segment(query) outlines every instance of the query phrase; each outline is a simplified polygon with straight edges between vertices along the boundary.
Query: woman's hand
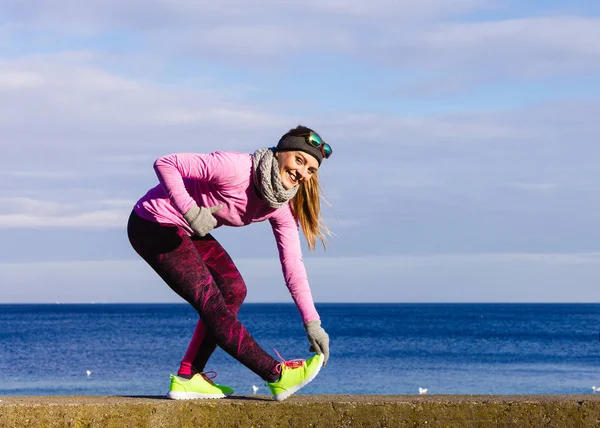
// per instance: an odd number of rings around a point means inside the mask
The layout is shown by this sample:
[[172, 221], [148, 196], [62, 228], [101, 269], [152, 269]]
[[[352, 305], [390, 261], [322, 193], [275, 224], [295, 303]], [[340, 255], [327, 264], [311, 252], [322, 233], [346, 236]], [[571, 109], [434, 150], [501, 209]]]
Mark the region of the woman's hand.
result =
[[308, 321], [304, 326], [306, 330], [308, 339], [311, 345], [309, 351], [324, 355], [323, 366], [325, 366], [328, 360], [329, 356], [329, 336], [321, 326], [321, 321], [319, 320]]
[[213, 215], [222, 208], [221, 204], [209, 208], [203, 207], [199, 207], [196, 203], [184, 214], [184, 218], [196, 234], [202, 237], [206, 235], [217, 225], [217, 221]]

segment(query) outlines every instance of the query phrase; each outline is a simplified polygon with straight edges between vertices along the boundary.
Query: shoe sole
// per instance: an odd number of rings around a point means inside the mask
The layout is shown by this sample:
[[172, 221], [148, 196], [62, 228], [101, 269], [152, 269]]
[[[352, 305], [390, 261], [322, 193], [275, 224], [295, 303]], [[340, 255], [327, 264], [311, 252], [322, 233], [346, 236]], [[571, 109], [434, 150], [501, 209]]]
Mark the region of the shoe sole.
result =
[[177, 400], [201, 399], [218, 399], [228, 397], [232, 393], [226, 394], [205, 394], [193, 392], [171, 391], [167, 394], [167, 398]]
[[321, 358], [316, 370], [304, 381], [285, 391], [274, 396], [274, 400], [278, 401], [282, 401], [284, 400], [305, 386], [309, 383], [317, 376], [320, 371], [324, 357], [321, 353]]

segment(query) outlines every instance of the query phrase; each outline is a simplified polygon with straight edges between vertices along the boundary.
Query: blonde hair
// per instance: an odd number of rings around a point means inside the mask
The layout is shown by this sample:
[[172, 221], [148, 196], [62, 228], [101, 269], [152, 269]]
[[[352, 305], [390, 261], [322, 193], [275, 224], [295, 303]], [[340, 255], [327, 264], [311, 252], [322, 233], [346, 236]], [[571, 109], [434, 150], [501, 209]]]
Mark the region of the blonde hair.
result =
[[323, 197], [318, 177], [318, 171], [316, 171], [308, 181], [303, 181], [299, 183], [299, 188], [291, 203], [292, 210], [300, 225], [307, 240], [310, 251], [314, 251], [316, 246], [317, 239], [321, 240], [324, 250], [329, 242], [326, 235], [331, 235], [331, 232], [323, 222], [321, 215], [321, 197], [327, 202]]

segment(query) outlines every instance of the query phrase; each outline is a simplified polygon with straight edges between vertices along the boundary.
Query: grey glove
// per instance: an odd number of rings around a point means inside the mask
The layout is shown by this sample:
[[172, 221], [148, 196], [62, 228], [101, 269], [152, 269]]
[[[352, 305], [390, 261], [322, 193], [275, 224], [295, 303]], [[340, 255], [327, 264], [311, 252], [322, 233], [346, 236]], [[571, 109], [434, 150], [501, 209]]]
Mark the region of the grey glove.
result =
[[216, 225], [217, 221], [212, 214], [214, 214], [222, 208], [221, 204], [211, 207], [199, 207], [196, 203], [183, 215], [185, 219], [196, 234], [202, 237], [208, 234]]
[[308, 339], [311, 345], [309, 351], [324, 355], [323, 366], [325, 366], [328, 360], [329, 356], [329, 336], [321, 326], [321, 321], [319, 320], [308, 321], [304, 326], [306, 330]]

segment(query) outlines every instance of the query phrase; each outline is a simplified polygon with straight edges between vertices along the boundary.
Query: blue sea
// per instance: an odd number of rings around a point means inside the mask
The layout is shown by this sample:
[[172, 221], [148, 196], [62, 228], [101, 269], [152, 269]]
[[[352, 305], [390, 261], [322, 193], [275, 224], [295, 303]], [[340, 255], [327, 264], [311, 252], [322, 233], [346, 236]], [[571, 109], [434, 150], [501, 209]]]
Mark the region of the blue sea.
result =
[[[600, 304], [317, 304], [325, 329], [331, 335], [331, 356], [328, 364], [314, 381], [300, 392], [304, 394], [418, 394], [419, 387], [426, 388], [430, 394], [592, 394], [592, 386], [600, 386]], [[175, 373], [197, 322], [197, 314], [186, 304], [87, 304], [17, 305], [0, 305], [0, 395], [164, 395], [168, 389], [170, 373]], [[293, 304], [244, 304], [239, 317], [260, 344], [275, 357], [274, 348], [286, 359], [307, 358], [309, 346], [297, 311]], [[216, 382], [234, 387], [237, 394], [252, 395], [252, 385], [259, 386], [258, 394], [269, 394], [261, 379], [221, 350], [216, 350], [206, 369], [218, 372]]]

